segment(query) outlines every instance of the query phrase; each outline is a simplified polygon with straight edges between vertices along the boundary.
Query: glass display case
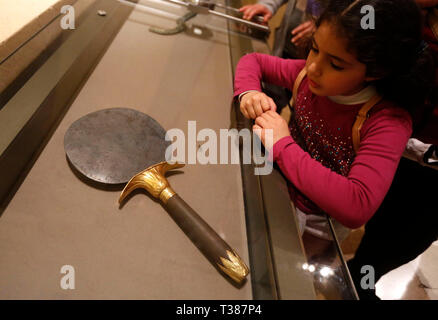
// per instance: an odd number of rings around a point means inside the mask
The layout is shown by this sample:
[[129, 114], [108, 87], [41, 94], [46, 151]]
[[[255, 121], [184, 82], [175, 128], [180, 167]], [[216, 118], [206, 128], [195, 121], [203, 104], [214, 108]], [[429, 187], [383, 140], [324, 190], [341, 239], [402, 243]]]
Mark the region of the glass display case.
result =
[[[240, 1], [212, 2], [207, 3], [157, 0], [123, 1], [109, 0], [77, 1], [73, 6], [78, 8], [74, 30], [61, 28], [62, 12], [0, 63], [0, 72], [7, 72], [35, 44], [44, 42], [44, 49], [16, 75], [0, 94], [0, 196], [2, 203], [0, 221], [0, 299], [337, 299], [358, 299], [329, 218], [326, 226], [333, 238], [324, 241], [300, 236], [285, 179], [276, 167], [270, 175], [254, 174], [255, 164], [187, 164], [180, 173], [169, 176], [169, 181], [214, 230], [238, 252], [251, 271], [243, 286], [237, 286], [223, 278], [207, 261], [170, 218], [162, 206], [144, 193], [139, 192], [120, 208], [117, 202], [121, 186], [96, 186], [79, 177], [70, 167], [65, 155], [63, 141], [66, 131], [75, 120], [91, 112], [107, 108], [131, 108], [148, 114], [167, 130], [178, 128], [188, 135], [188, 121], [196, 121], [196, 132], [208, 127], [219, 134], [221, 129], [251, 129], [252, 123], [243, 117], [233, 96], [233, 80], [236, 64], [243, 55], [254, 51], [268, 53], [268, 27], [242, 23], [235, 8], [241, 7]], [[75, 290], [65, 290], [60, 286], [63, 266], [72, 266], [75, 274]], [[50, 43], [45, 43], [48, 34], [52, 35]]]

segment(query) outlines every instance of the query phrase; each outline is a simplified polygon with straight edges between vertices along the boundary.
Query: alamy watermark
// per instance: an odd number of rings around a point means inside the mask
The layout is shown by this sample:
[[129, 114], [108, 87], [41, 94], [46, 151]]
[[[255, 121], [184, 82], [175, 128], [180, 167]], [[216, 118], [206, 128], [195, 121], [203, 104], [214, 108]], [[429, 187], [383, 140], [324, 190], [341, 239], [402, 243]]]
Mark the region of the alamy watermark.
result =
[[60, 22], [61, 28], [65, 30], [70, 29], [75, 29], [75, 10], [73, 6], [69, 5], [64, 5], [61, 9], [61, 14], [64, 14]]
[[[266, 149], [263, 155], [262, 148], [262, 144], [258, 136], [261, 132], [254, 131], [252, 132], [248, 129], [243, 129], [239, 131], [236, 129], [220, 129], [218, 138], [217, 132], [212, 129], [205, 128], [197, 132], [196, 121], [188, 121], [187, 137], [183, 130], [175, 128], [167, 131], [165, 139], [171, 143], [166, 150], [165, 158], [167, 162], [172, 163], [178, 162], [192, 164], [240, 164], [239, 141], [241, 137], [242, 141], [242, 164], [255, 164], [254, 173], [257, 175], [267, 175], [271, 173], [273, 168], [271, 152]], [[271, 146], [273, 141], [273, 132], [271, 128], [265, 131], [265, 145]]]
[[64, 290], [69, 290], [67, 289], [74, 290], [75, 288], [75, 270], [73, 266], [69, 265], [63, 265], [61, 268], [60, 273], [65, 275], [61, 277], [60, 283], [60, 287]]
[[[70, 29], [75, 29], [75, 10], [73, 6], [69, 5], [65, 5], [61, 7], [61, 14], [64, 14], [60, 22], [61, 28], [65, 30]], [[361, 20], [361, 28], [365, 30], [370, 29], [375, 29], [375, 11], [373, 6], [369, 5], [363, 5], [361, 9], [360, 13], [364, 15]], [[100, 10], [99, 15], [107, 15]], [[244, 27], [244, 25], [240, 25]]]
[[365, 290], [369, 289], [374, 290], [375, 288], [375, 271], [373, 266], [369, 265], [364, 265], [363, 267], [362, 265], [360, 272], [365, 275], [361, 278], [360, 284], [361, 288]]
[[375, 29], [375, 11], [373, 6], [369, 5], [365, 5], [361, 7], [361, 14], [365, 14], [364, 15], [361, 20], [361, 28], [365, 30], [370, 29]]

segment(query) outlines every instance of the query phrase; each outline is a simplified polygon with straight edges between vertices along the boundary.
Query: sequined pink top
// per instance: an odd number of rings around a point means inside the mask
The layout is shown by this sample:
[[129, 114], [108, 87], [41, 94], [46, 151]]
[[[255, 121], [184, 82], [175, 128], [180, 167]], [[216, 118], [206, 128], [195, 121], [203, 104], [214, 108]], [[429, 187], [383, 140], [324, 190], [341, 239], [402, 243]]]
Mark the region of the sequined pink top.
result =
[[[276, 142], [273, 149], [273, 158], [289, 181], [289, 190], [292, 200], [299, 209], [307, 213], [318, 213], [325, 212], [346, 226], [352, 228], [356, 228], [366, 223], [376, 211], [386, 195], [407, 142], [412, 132], [412, 119], [406, 111], [385, 100], [373, 107], [361, 130], [361, 143], [356, 156], [353, 150], [351, 134], [356, 115], [362, 104], [346, 105], [336, 103], [328, 98], [313, 94], [309, 89], [306, 76], [299, 87], [295, 110], [295, 120], [290, 122], [291, 135]], [[255, 53], [242, 57], [236, 69], [235, 82], [235, 96], [249, 90], [261, 90], [260, 80], [288, 88], [292, 91], [295, 78], [305, 65], [305, 61], [286, 59]]]

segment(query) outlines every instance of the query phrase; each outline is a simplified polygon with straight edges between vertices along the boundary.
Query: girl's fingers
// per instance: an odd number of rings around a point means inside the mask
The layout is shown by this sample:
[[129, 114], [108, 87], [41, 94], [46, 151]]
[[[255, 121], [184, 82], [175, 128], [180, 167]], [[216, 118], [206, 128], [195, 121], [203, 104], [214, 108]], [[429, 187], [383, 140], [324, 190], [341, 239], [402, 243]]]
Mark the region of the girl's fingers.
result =
[[253, 107], [256, 117], [260, 116], [264, 111], [263, 112], [262, 101], [258, 99], [254, 101], [253, 106]]
[[246, 109], [247, 108], [241, 107], [240, 109], [242, 113], [245, 117], [249, 119], [250, 118]]
[[269, 99], [271, 99], [267, 96], [263, 96], [265, 97], [262, 97], [261, 104], [263, 112], [265, 112], [271, 109], [271, 105]]
[[251, 119], [251, 117], [249, 113], [249, 107], [248, 109], [249, 103], [247, 101], [243, 101], [245, 102], [241, 103], [240, 108], [242, 113], [243, 113], [246, 118]]
[[254, 109], [253, 106], [249, 105], [247, 105], [246, 109], [249, 117], [247, 118], [254, 119], [257, 117], [255, 111], [254, 113]]
[[246, 113], [247, 118], [251, 119], [255, 119], [257, 117], [257, 113], [261, 113], [262, 111], [260, 104], [260, 98], [258, 98], [258, 94], [256, 93], [246, 93], [242, 99], [241, 109], [244, 114]]
[[267, 123], [266, 119], [262, 116], [260, 116], [255, 119], [255, 125], [256, 123], [259, 127], [263, 128], [266, 128], [267, 124]]
[[275, 103], [272, 98], [264, 94], [260, 93], [255, 94], [248, 94], [248, 96], [245, 95], [246, 98], [241, 105], [241, 110], [245, 117], [252, 119], [254, 119], [262, 115], [267, 112], [276, 112], [276, 107]]
[[253, 132], [261, 139], [263, 128], [256, 124], [254, 124], [253, 127]]
[[275, 119], [277, 115], [280, 116], [274, 111], [270, 111], [272, 110], [268, 111], [262, 114], [261, 117], [265, 118], [264, 119], [269, 121], [270, 120]]
[[268, 97], [268, 102], [270, 107], [270, 111], [271, 110], [275, 112], [277, 108], [276, 104], [275, 103], [272, 98]]

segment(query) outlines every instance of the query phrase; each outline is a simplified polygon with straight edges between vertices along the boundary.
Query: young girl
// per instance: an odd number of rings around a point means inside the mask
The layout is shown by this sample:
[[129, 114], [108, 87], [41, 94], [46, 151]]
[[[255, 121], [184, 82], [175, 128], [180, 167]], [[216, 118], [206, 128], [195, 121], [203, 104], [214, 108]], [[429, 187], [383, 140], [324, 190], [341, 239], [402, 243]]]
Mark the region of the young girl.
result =
[[[315, 24], [317, 28], [313, 36], [311, 50], [306, 60], [287, 60], [257, 53], [244, 56], [238, 63], [235, 80], [235, 96], [239, 96], [241, 112], [248, 118], [256, 119], [253, 129], [261, 129], [260, 137], [267, 150], [272, 150], [274, 159], [290, 183], [290, 194], [299, 215], [306, 217], [318, 216], [324, 212], [348, 228], [356, 228], [366, 223], [380, 206], [390, 186], [398, 164], [412, 131], [411, 111], [417, 106], [421, 105], [431, 92], [433, 81], [433, 63], [427, 48], [421, 41], [421, 13], [413, 0], [330, 0]], [[260, 81], [269, 82], [292, 90], [296, 79], [304, 68], [305, 73], [300, 83], [294, 104], [293, 117], [289, 125], [277, 112], [273, 100], [261, 92]], [[357, 151], [353, 144], [353, 127], [358, 113], [365, 104], [371, 107], [361, 128], [356, 128], [359, 134]], [[360, 11], [366, 4], [374, 9], [374, 28], [362, 28], [361, 22], [365, 14]], [[265, 145], [265, 129], [273, 129], [273, 145]]]

